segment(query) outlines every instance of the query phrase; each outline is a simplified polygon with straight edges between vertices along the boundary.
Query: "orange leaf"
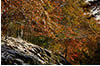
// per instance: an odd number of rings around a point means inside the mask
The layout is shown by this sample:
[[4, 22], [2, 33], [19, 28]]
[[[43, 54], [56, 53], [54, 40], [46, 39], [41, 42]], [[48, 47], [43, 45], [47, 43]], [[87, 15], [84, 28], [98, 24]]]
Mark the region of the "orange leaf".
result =
[[33, 28], [36, 26], [32, 25], [32, 29]]
[[24, 26], [21, 26], [21, 29], [24, 29]]

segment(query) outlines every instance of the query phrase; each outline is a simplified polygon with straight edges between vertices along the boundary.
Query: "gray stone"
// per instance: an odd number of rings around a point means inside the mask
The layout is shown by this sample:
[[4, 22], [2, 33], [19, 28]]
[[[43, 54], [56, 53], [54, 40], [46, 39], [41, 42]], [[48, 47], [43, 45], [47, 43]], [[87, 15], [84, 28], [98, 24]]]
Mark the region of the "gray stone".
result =
[[52, 65], [57, 64], [62, 64], [60, 65], [65, 64], [69, 64], [65, 58], [61, 56], [59, 55], [61, 54], [57, 54], [60, 56], [57, 56], [52, 52], [51, 51], [38, 46], [31, 43], [27, 43], [27, 42], [21, 39], [11, 37], [7, 37], [7, 39], [3, 39], [6, 37], [2, 36], [1, 43], [1, 64], [4, 65], [43, 65], [43, 64], [47, 65], [50, 64], [48, 65], [54, 64]]

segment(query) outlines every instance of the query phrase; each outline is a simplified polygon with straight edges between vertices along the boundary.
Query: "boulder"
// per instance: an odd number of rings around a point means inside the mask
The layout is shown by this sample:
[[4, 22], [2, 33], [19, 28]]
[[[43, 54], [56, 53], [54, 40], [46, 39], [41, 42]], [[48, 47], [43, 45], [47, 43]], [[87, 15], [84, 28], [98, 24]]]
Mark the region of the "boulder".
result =
[[36, 45], [31, 43], [26, 42], [26, 41], [21, 39], [21, 38], [8, 37], [6, 38], [3, 36], [2, 35], [1, 42], [1, 64], [4, 65], [53, 65], [58, 64], [56, 65], [60, 64], [64, 64], [68, 65], [71, 63], [68, 63], [66, 59], [60, 54], [56, 54], [51, 51]]

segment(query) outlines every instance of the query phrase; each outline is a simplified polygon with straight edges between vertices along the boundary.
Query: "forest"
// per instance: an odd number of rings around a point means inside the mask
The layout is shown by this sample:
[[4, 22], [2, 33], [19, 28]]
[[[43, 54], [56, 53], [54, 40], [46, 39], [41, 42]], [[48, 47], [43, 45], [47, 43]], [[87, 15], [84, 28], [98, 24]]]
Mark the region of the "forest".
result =
[[[6, 38], [11, 37], [23, 39], [25, 41], [39, 46], [45, 49], [47, 49], [53, 52], [54, 53], [58, 53], [62, 55], [70, 64], [75, 65], [83, 65], [100, 64], [100, 23], [100, 2], [99, 0], [95, 0], [86, 2], [86, 0], [1, 0], [1, 36], [5, 37]], [[93, 12], [96, 11], [96, 13]], [[2, 40], [1, 43], [3, 43]], [[24, 44], [27, 45], [27, 44], [28, 43]]]

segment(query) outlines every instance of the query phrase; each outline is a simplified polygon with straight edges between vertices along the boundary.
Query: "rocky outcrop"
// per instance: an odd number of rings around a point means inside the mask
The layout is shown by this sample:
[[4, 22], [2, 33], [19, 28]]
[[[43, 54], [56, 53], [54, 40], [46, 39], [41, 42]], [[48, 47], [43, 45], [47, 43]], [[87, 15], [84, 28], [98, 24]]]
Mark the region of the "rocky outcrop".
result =
[[1, 42], [1, 64], [4, 65], [38, 65], [36, 64], [40, 65], [45, 64], [51, 64], [49, 65], [54, 64], [71, 64], [69, 63], [68, 63], [66, 59], [62, 56], [58, 54], [55, 54], [50, 51], [46, 49], [44, 49], [38, 46], [31, 43], [28, 43], [20, 38], [7, 37], [5, 40], [5, 37], [2, 37]]
[[88, 3], [88, 7], [86, 7], [91, 9], [90, 13], [92, 17], [95, 17], [98, 22], [96, 23], [100, 24], [100, 0], [86, 0], [86, 3]]

